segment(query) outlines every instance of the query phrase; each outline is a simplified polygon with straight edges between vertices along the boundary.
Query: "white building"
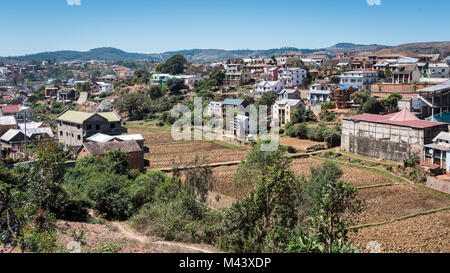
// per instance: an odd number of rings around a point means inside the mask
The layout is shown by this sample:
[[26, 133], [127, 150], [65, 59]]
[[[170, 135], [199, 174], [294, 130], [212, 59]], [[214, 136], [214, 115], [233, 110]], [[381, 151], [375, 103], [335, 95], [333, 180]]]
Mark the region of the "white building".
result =
[[304, 57], [301, 53], [293, 51], [289, 52], [287, 52], [282, 54], [277, 58], [276, 59], [278, 65], [284, 66], [290, 58], [291, 59], [300, 59]]
[[218, 116], [222, 117], [223, 115], [223, 107], [222, 109], [223, 103], [221, 102], [216, 102], [212, 101], [214, 102], [210, 102], [207, 108], [207, 111], [208, 115], [213, 116]]
[[288, 69], [281, 69], [279, 72], [279, 79], [283, 84], [286, 87], [293, 87], [297, 86], [302, 85], [303, 81], [303, 79], [307, 77], [307, 71], [303, 69], [299, 68], [290, 68]]
[[284, 99], [282, 100], [277, 100], [273, 106], [272, 109], [272, 114], [273, 120], [278, 120], [279, 122], [279, 126], [283, 126], [289, 122], [291, 121], [291, 113], [296, 109], [302, 112], [305, 108], [304, 105], [301, 100], [297, 99]]
[[330, 99], [333, 89], [337, 86], [334, 84], [314, 84], [310, 86], [310, 88], [308, 96], [308, 103], [313, 104], [319, 104], [325, 102], [329, 102], [332, 100]]
[[448, 64], [446, 63], [436, 63], [434, 64], [429, 64], [429, 77], [432, 78], [449, 78], [450, 76], [450, 69]]
[[7, 67], [0, 67], [0, 75], [2, 75], [7, 74], [8, 70]]
[[253, 93], [254, 93], [255, 97], [261, 97], [264, 93], [274, 91], [272, 92], [278, 93], [283, 90], [284, 86], [284, 84], [280, 81], [262, 81], [256, 85], [256, 88]]
[[99, 92], [102, 93], [106, 92], [110, 92], [114, 91], [114, 85], [109, 83], [101, 82], [97, 82], [97, 84], [99, 87]]
[[169, 76], [169, 78], [172, 77], [177, 79], [181, 79], [184, 80], [184, 84], [188, 86], [192, 86], [196, 84], [198, 82], [202, 80], [203, 80], [203, 78], [199, 76], [193, 75], [178, 75], [176, 76]]
[[341, 81], [340, 79], [340, 84], [343, 85], [353, 85], [357, 86], [361, 90], [371, 91], [370, 88], [371, 84], [377, 83], [378, 79], [377, 71], [373, 70], [358, 70], [354, 71], [351, 71], [345, 72], [340, 75]]
[[301, 59], [304, 64], [306, 67], [317, 68], [321, 68], [322, 64], [322, 62], [318, 60], [306, 58], [307, 59]]

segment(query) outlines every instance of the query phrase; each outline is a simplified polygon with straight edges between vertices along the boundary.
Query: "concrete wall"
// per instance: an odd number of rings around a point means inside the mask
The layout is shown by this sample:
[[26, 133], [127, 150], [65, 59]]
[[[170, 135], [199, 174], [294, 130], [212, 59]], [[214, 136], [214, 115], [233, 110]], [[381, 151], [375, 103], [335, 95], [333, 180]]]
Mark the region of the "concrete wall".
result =
[[384, 124], [380, 124], [361, 121], [343, 120], [343, 124], [341, 146], [342, 150], [369, 157], [400, 162], [411, 157], [422, 159], [423, 145], [430, 143], [433, 138], [441, 131], [447, 131], [448, 127], [444, 126], [436, 128], [425, 129], [421, 129]]
[[426, 186], [435, 190], [436, 190], [450, 194], [450, 182], [448, 181], [440, 180], [434, 177], [427, 177], [427, 179]]

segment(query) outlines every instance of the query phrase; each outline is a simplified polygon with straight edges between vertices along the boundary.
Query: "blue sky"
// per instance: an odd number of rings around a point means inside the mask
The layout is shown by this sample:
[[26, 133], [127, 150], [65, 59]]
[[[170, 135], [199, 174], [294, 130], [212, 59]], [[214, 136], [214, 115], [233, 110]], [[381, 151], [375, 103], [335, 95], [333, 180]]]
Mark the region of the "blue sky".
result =
[[392, 45], [413, 42], [450, 40], [450, 21], [446, 16], [450, 7], [450, 1], [445, 0], [266, 0], [0, 0], [0, 10], [2, 26], [0, 30], [0, 56], [20, 55], [45, 51], [64, 50], [88, 50], [92, 48], [107, 46], [119, 48], [130, 52], [153, 53], [182, 49], [203, 48], [242, 49], [264, 49], [291, 46], [302, 48], [318, 48], [330, 46], [339, 42], [348, 42], [368, 44], [374, 43]]

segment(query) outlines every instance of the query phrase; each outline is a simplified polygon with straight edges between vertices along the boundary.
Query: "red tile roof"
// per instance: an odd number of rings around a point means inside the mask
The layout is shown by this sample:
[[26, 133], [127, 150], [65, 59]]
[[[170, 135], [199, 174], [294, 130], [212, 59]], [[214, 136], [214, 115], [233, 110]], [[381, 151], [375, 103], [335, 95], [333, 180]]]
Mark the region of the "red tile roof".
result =
[[6, 106], [1, 106], [1, 111], [4, 113], [16, 113], [20, 111], [20, 105], [4, 105]]
[[446, 125], [446, 123], [421, 120], [417, 118], [413, 118], [411, 113], [406, 113], [403, 111], [395, 113], [386, 115], [364, 114], [346, 117], [343, 119], [347, 120], [362, 121], [375, 123], [386, 124], [401, 126], [405, 127], [424, 128], [428, 128], [442, 125]]

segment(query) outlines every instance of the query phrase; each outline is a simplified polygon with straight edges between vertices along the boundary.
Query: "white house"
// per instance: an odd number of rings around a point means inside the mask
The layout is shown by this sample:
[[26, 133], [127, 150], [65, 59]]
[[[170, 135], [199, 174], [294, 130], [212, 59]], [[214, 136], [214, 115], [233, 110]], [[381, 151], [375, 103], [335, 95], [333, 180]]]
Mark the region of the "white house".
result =
[[272, 116], [273, 120], [278, 120], [280, 126], [284, 126], [286, 124], [291, 121], [291, 113], [296, 109], [302, 111], [304, 110], [304, 105], [301, 100], [297, 99], [284, 99], [280, 100], [277, 100], [273, 106], [272, 109]]
[[8, 70], [7, 67], [0, 67], [0, 75], [2, 75], [7, 74]]
[[283, 82], [279, 81], [262, 81], [256, 85], [256, 88], [253, 93], [257, 97], [261, 97], [264, 93], [274, 91], [272, 92], [278, 93], [283, 90], [284, 86]]
[[305, 66], [310, 67], [317, 68], [321, 68], [322, 64], [320, 61], [314, 59], [304, 58], [306, 59], [301, 59]]
[[288, 69], [280, 69], [279, 74], [279, 80], [282, 81], [285, 87], [293, 87], [297, 86], [302, 85], [303, 81], [303, 79], [307, 77], [307, 71], [303, 69], [299, 68], [290, 68]]
[[223, 107], [222, 109], [223, 103], [221, 102], [216, 102], [212, 101], [214, 102], [210, 102], [207, 108], [207, 111], [208, 115], [213, 116], [217, 116], [222, 117], [223, 115]]
[[432, 78], [449, 78], [450, 76], [450, 69], [448, 64], [446, 63], [436, 63], [434, 64], [429, 64], [429, 77]]
[[310, 88], [308, 96], [308, 102], [311, 104], [318, 104], [324, 102], [329, 102], [332, 100], [330, 99], [333, 89], [337, 86], [334, 84], [314, 84], [310, 86]]
[[377, 83], [378, 79], [377, 71], [373, 70], [357, 70], [355, 71], [351, 71], [345, 72], [340, 75], [340, 84], [343, 85], [355, 85], [361, 90], [371, 91], [370, 88], [372, 84]]
[[101, 82], [97, 82], [97, 84], [99, 87], [99, 92], [102, 93], [106, 92], [110, 92], [114, 91], [114, 85], [109, 83]]

